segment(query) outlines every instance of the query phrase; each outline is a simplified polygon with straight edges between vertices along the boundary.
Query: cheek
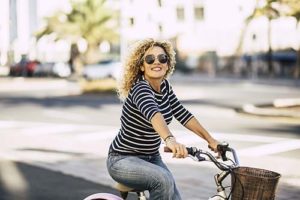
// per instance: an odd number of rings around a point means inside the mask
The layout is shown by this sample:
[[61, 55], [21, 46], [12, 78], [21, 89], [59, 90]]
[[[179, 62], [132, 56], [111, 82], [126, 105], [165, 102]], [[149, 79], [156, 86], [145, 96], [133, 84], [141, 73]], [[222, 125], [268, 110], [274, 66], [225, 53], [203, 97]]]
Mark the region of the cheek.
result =
[[169, 68], [169, 65], [166, 64], [164, 68], [167, 72]]

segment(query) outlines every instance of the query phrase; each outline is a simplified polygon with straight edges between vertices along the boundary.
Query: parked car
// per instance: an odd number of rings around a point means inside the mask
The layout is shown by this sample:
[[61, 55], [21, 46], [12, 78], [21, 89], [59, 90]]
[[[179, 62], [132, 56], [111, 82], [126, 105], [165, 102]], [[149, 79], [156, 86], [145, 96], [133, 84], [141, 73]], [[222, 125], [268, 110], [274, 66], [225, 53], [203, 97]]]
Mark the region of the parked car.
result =
[[118, 79], [119, 78], [122, 67], [122, 63], [120, 61], [112, 60], [114, 59], [109, 59], [107, 60], [103, 60], [95, 64], [86, 65], [84, 68], [83, 73], [83, 77], [88, 80], [94, 80], [108, 78]]
[[58, 63], [52, 62], [48, 62], [46, 63], [40, 63], [36, 68], [34, 72], [34, 76], [51, 76], [64, 78], [70, 76], [71, 74], [71, 70], [69, 64], [62, 62], [56, 62]]
[[33, 76], [35, 70], [39, 64], [39, 61], [34, 60], [30, 60], [25, 57], [21, 57], [23, 58], [19, 62], [15, 64], [10, 66], [9, 75], [12, 76], [22, 76], [26, 77], [29, 76]]

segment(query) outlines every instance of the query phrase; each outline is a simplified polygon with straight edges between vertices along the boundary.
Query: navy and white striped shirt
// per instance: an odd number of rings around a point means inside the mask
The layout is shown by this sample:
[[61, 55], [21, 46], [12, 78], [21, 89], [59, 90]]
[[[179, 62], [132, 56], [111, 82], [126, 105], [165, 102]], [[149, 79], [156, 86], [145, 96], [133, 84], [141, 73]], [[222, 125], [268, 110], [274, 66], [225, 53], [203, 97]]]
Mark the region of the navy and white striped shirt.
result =
[[167, 80], [163, 80], [161, 84], [161, 93], [156, 92], [143, 77], [133, 85], [123, 105], [121, 120], [121, 127], [119, 132], [111, 144], [111, 151], [123, 154], [135, 154], [150, 155], [157, 154], [161, 143], [161, 139], [158, 133], [152, 128], [151, 119], [158, 111], [162, 114], [167, 124], [168, 124], [172, 121], [173, 115], [181, 124], [185, 125], [193, 116], [188, 110], [184, 108], [177, 98], [172, 89], [172, 88]]

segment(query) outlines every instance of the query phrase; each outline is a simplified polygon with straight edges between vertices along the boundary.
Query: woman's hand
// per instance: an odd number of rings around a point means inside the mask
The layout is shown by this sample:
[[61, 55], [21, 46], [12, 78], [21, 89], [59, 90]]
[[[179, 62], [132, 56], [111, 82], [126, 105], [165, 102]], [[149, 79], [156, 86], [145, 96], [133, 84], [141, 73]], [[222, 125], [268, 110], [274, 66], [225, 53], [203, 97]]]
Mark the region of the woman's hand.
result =
[[219, 144], [221, 143], [213, 138], [212, 139], [208, 141], [208, 147], [213, 151], [216, 153], [218, 152], [217, 147], [218, 143]]
[[166, 145], [170, 150], [171, 148], [172, 154], [173, 152], [173, 157], [178, 158], [184, 158], [188, 156], [188, 153], [186, 149], [185, 145], [182, 144], [177, 142], [175, 138], [176, 137], [171, 137], [169, 138], [165, 141]]

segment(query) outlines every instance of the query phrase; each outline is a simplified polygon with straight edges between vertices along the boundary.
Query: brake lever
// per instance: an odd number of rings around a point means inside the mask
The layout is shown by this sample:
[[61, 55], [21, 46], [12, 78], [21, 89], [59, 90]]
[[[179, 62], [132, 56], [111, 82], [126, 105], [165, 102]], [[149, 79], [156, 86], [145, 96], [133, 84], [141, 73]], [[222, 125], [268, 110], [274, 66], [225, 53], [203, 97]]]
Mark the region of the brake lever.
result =
[[221, 156], [223, 161], [227, 161], [228, 159], [226, 155], [226, 152], [231, 149], [228, 147], [230, 145], [226, 142], [222, 142], [222, 143], [217, 145], [217, 149]]
[[199, 162], [207, 160], [206, 159], [206, 158], [202, 156], [201, 155], [199, 151], [198, 153], [196, 153], [195, 157], [197, 158]]

